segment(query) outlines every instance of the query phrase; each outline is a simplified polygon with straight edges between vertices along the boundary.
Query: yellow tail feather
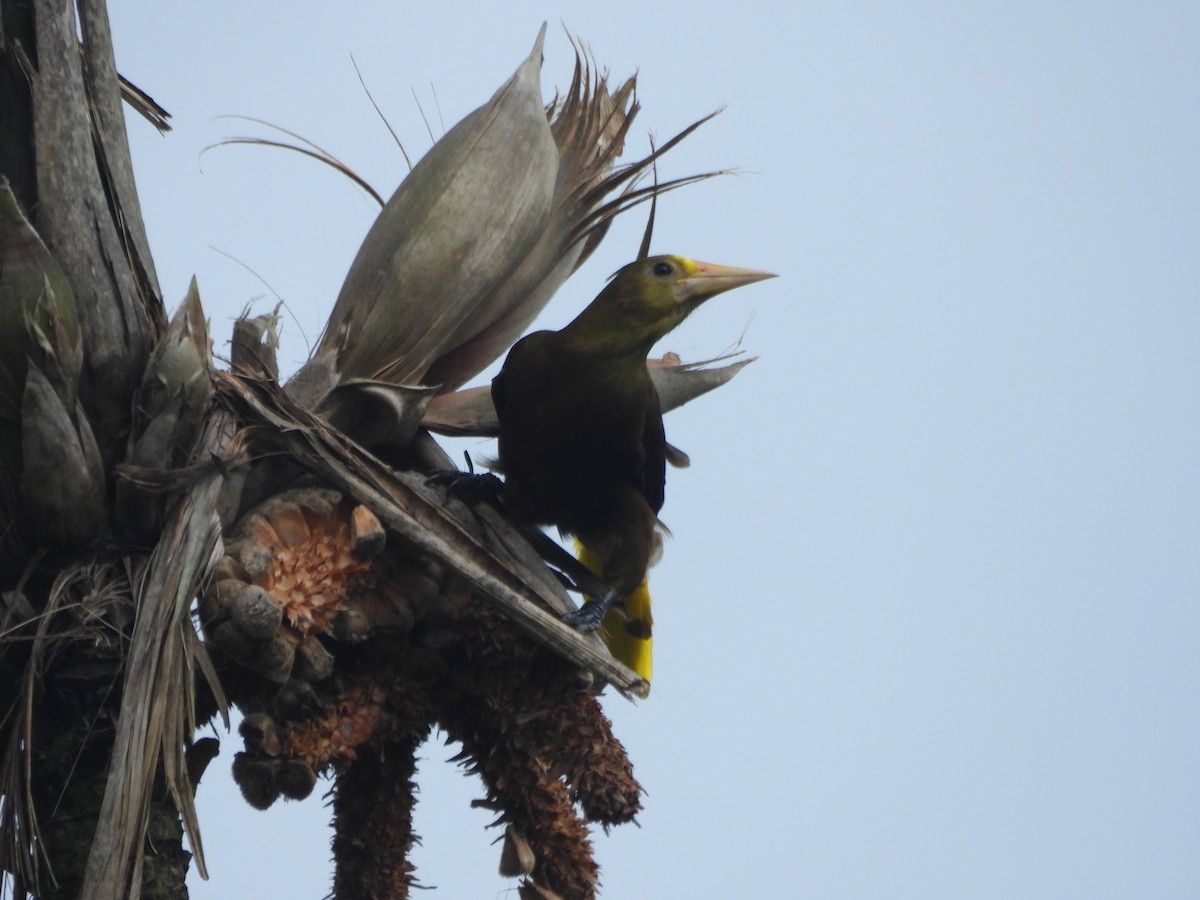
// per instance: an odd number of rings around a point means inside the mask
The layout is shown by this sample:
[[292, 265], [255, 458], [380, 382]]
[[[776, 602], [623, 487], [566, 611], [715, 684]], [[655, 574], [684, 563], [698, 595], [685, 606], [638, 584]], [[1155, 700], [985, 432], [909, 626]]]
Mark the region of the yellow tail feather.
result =
[[[623, 611], [614, 607], [606, 615], [601, 626], [601, 635], [613, 656], [649, 682], [652, 676], [652, 628], [651, 601], [647, 580], [643, 579], [641, 585], [632, 593], [622, 599]], [[576, 550], [579, 560], [592, 571], [602, 576], [600, 562], [592, 552], [577, 540]]]

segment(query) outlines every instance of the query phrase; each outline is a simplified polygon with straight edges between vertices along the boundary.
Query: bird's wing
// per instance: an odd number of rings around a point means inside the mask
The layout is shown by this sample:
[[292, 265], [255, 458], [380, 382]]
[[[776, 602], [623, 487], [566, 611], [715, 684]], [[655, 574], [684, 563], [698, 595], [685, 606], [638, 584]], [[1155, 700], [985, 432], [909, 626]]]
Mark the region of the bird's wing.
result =
[[642, 489], [648, 503], [656, 514], [661, 510], [665, 500], [665, 476], [667, 445], [658, 395], [651, 382], [647, 381], [648, 399], [643, 427], [642, 444]]
[[502, 420], [504, 413], [506, 401], [505, 390], [505, 373], [503, 367], [500, 372], [493, 378], [491, 385], [491, 398], [498, 417]]

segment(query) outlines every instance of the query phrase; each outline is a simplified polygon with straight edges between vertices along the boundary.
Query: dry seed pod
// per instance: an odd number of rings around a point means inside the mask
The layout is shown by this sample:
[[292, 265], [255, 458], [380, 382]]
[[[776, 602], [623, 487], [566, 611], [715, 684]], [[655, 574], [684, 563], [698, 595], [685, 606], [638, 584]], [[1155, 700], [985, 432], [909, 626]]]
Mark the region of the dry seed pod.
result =
[[517, 877], [531, 873], [536, 863], [536, 858], [527, 840], [513, 825], [509, 824], [505, 827], [499, 870], [499, 874], [504, 877]]
[[217, 581], [228, 579], [233, 579], [245, 581], [249, 580], [247, 573], [238, 560], [234, 559], [227, 554], [221, 558], [215, 566], [213, 578]]
[[236, 561], [246, 574], [246, 578], [258, 582], [264, 580], [270, 575], [273, 559], [269, 545], [257, 542], [249, 543], [230, 548], [229, 552], [237, 554]]
[[199, 609], [202, 620], [210, 627], [229, 619], [230, 595], [240, 589], [244, 580], [233, 576], [230, 571], [232, 560], [228, 557], [223, 557], [216, 571], [213, 579], [200, 597]]
[[359, 505], [353, 509], [351, 520], [351, 544], [354, 554], [362, 559], [373, 559], [381, 553], [385, 545], [386, 537], [382, 524], [372, 511], [365, 506]]
[[226, 621], [214, 623], [206, 620], [205, 631], [208, 638], [212, 643], [231, 658], [253, 669], [251, 662], [254, 658], [257, 650], [258, 644], [247, 639], [240, 629], [230, 621]]
[[277, 761], [253, 756], [247, 753], [238, 753], [233, 757], [232, 772], [235, 781], [238, 785], [246, 802], [256, 809], [264, 810], [270, 807], [281, 794], [277, 782], [277, 772], [279, 765]]
[[276, 783], [280, 792], [284, 797], [294, 800], [301, 800], [310, 796], [316, 785], [317, 776], [313, 769], [306, 763], [300, 760], [286, 760], [281, 762], [276, 774]]
[[395, 564], [389, 577], [378, 585], [380, 592], [385, 595], [392, 604], [406, 606], [416, 620], [422, 619], [430, 609], [441, 597], [444, 580], [444, 573], [437, 572], [417, 560], [402, 560]]
[[251, 666], [269, 680], [281, 684], [290, 678], [294, 664], [295, 652], [294, 636], [283, 633], [276, 636], [273, 640], [265, 642], [256, 648]]
[[313, 536], [303, 511], [293, 500], [285, 501], [281, 499], [270, 499], [260, 507], [260, 512], [269, 522], [274, 532], [285, 547], [293, 548], [302, 547], [309, 543]]
[[316, 635], [308, 635], [296, 648], [295, 661], [292, 676], [310, 682], [319, 682], [329, 677], [333, 670], [335, 658]]
[[233, 588], [228, 593], [231, 621], [251, 640], [267, 640], [273, 638], [282, 622], [283, 610], [279, 602], [269, 593], [259, 586], [237, 582], [225, 582]]
[[372, 623], [361, 609], [343, 609], [334, 617], [329, 626], [330, 633], [340, 642], [348, 644], [355, 644], [363, 642], [372, 634]]
[[284, 721], [302, 721], [312, 717], [322, 710], [323, 704], [310, 684], [302, 680], [290, 679], [275, 694], [272, 705], [277, 716]]
[[401, 585], [381, 585], [376, 588], [364, 590], [354, 598], [355, 605], [370, 623], [372, 631], [396, 633], [408, 633], [416, 622], [408, 600], [409, 592]]
[[263, 713], [252, 713], [245, 716], [239, 728], [239, 733], [242, 737], [247, 751], [257, 755], [276, 756], [280, 754], [280, 741], [278, 731], [271, 717]]

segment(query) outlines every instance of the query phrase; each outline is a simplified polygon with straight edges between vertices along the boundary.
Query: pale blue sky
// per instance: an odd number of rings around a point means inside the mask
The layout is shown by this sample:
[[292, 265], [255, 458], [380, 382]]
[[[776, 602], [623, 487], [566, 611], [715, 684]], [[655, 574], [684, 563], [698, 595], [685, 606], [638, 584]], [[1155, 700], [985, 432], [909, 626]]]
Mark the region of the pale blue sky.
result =
[[[196, 273], [220, 351], [245, 304], [266, 312], [275, 300], [222, 250], [250, 266], [289, 302], [282, 361], [293, 369], [317, 334], [376, 208], [345, 180], [292, 154], [247, 148], [201, 149], [247, 127], [214, 117], [236, 113], [269, 119], [326, 146], [388, 194], [406, 169], [358, 85], [350, 54], [412, 154], [429, 147], [411, 91], [437, 124], [432, 83], [447, 127], [485, 100], [527, 54], [543, 19], [551, 20], [542, 80], [547, 98], [570, 80], [571, 54], [560, 19], [619, 77], [638, 68], [643, 108], [634, 134], [666, 136], [723, 103], [728, 109], [667, 158], [663, 177], [728, 166], [743, 173], [673, 194], [660, 206], [655, 250], [779, 272], [782, 278], [715, 299], [661, 345], [691, 359], [713, 356], [737, 341], [762, 358], [724, 389], [667, 418], [668, 436], [692, 455], [692, 469], [670, 473], [664, 517], [676, 535], [655, 573], [656, 683], [647, 703], [606, 702], [648, 794], [640, 825], [596, 836], [606, 897], [1018, 898], [1186, 898], [1200, 895], [1200, 264], [1200, 8], [1196, 4], [700, 3], [486, 4], [473, 11], [427, 3], [141, 4], [112, 0], [119, 66], [175, 114], [167, 138], [131, 118], [135, 164], [160, 281], [172, 309]], [[329, 888], [328, 812], [317, 797], [259, 814], [242, 803], [226, 772], [239, 739], [229, 735], [199, 794], [212, 882], [192, 881], [192, 898], [323, 897]], [[443, 761], [455, 751], [430, 743], [421, 772], [419, 876], [445, 898], [505, 896], [486, 813], [467, 807], [480, 788]], [[637, 249], [641, 216], [613, 229], [600, 251], [556, 297], [541, 324], [565, 323]]]

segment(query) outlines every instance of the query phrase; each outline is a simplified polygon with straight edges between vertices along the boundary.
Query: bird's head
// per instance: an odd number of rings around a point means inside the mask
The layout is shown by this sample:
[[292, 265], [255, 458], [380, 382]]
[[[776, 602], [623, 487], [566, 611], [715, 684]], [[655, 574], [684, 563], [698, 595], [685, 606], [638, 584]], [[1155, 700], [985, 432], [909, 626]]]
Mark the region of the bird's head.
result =
[[704, 301], [725, 291], [775, 276], [771, 273], [753, 269], [724, 266], [692, 260], [681, 256], [661, 255], [640, 259], [620, 269], [606, 287], [569, 327], [586, 340], [601, 342], [608, 346], [626, 346], [632, 351], [646, 353], [654, 343], [672, 330]]

